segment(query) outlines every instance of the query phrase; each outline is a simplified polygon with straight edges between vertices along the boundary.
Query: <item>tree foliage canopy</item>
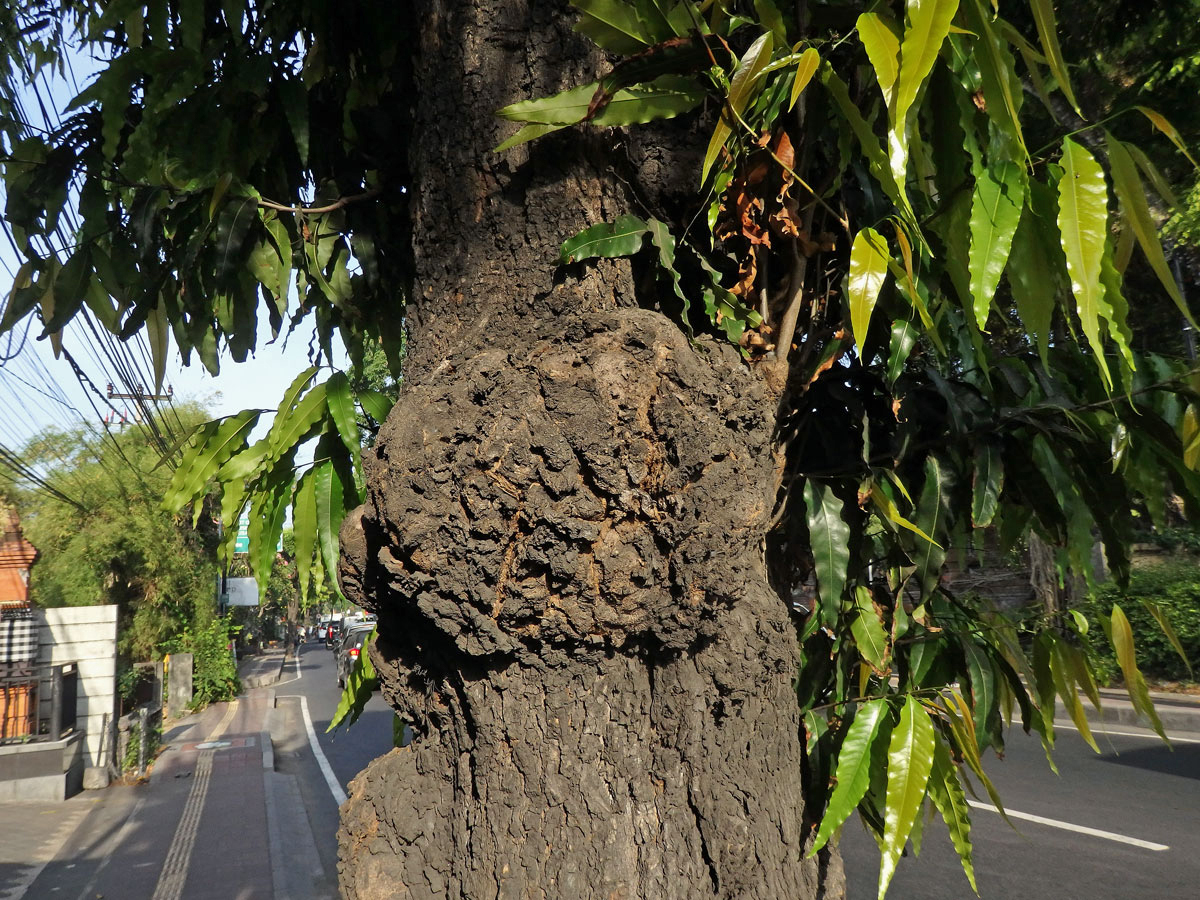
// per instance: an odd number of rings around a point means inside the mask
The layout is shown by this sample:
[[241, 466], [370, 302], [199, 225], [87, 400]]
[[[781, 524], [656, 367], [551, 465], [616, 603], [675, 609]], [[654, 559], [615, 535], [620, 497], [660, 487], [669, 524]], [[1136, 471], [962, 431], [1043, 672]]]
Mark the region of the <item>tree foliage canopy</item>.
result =
[[[823, 813], [820, 844], [856, 809], [881, 841], [881, 894], [924, 808], [936, 807], [973, 883], [965, 784], [978, 779], [997, 803], [980, 755], [1002, 746], [1012, 716], [1051, 748], [1056, 701], [1090, 738], [1078, 693], [1097, 698], [1086, 648], [1103, 627], [1138, 706], [1153, 715], [1119, 605], [1098, 619], [1037, 620], [1025, 631], [981, 602], [949, 592], [940, 578], [948, 554], [990, 527], [1010, 546], [1032, 531], [1058, 550], [1060, 567], [1089, 576], [1096, 533], [1118, 580], [1128, 576], [1131, 508], [1161, 520], [1165, 485], [1192, 505], [1200, 494], [1200, 382], [1189, 363], [1138, 350], [1123, 275], [1137, 251], [1160, 301], [1192, 321], [1161, 246], [1146, 186], [1162, 197], [1170, 186], [1124, 124], [1135, 120], [1188, 170], [1190, 149], [1160, 110], [1110, 97], [1101, 120], [1075, 88], [1050, 0], [997, 4], [967, 0], [694, 3], [690, 0], [572, 0], [577, 31], [608, 54], [593, 82], [500, 109], [496, 148], [520, 165], [523, 143], [572, 128], [633, 128], [675, 117], [695, 132], [695, 194], [654, 200], [564, 238], [558, 262], [565, 267], [628, 256], [657, 284], [657, 306], [694, 338], [734, 341], [745, 357], [745, 376], [766, 378], [779, 409], [777, 482], [767, 487], [777, 507], [767, 550], [778, 594], [795, 605], [802, 658], [796, 697], [807, 718], [809, 810]], [[167, 495], [173, 507], [198, 500], [213, 477], [225, 485], [225, 526], [250, 509], [255, 570], [263, 580], [289, 502], [293, 507], [302, 588], [313, 566], [334, 571], [338, 523], [361, 496], [358, 425], [386, 417], [390, 402], [339, 373], [316, 381], [339, 334], [358, 365], [366, 342], [378, 340], [397, 365], [408, 271], [405, 248], [407, 156], [408, 23], [398, 3], [186, 2], [43, 3], [2, 13], [8, 81], [0, 96], [8, 225], [23, 259], [0, 328], [36, 314], [50, 337], [74, 316], [91, 316], [118, 335], [148, 334], [160, 374], [171, 343], [215, 372], [222, 350], [239, 360], [253, 347], [257, 316], [284, 330], [311, 316], [317, 327], [313, 367], [296, 377], [266, 438], [247, 444], [258, 410], [206, 425], [195, 435]], [[45, 134], [28, 127], [15, 104], [21, 82], [62, 67], [77, 53], [94, 55], [99, 69]], [[316, 439], [316, 465], [296, 477], [295, 447]], [[78, 210], [77, 231], [63, 234], [63, 208]]]

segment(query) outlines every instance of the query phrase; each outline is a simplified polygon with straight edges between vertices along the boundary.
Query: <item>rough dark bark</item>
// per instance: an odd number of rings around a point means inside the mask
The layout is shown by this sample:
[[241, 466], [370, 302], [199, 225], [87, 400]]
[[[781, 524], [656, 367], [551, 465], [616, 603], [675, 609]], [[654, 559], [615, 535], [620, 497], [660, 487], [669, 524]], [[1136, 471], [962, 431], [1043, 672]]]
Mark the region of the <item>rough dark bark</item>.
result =
[[[801, 797], [802, 730], [793, 687], [797, 641], [787, 606], [768, 584], [763, 548], [771, 508], [774, 410], [766, 389], [729, 346], [694, 347], [639, 288], [628, 263], [604, 263], [562, 273], [553, 266], [558, 243], [585, 225], [670, 196], [673, 179], [691, 185], [695, 169], [671, 170], [672, 147], [623, 146], [620, 135], [564, 133], [500, 158], [487, 152], [502, 132], [490, 113], [503, 104], [589, 80], [603, 64], [571, 30], [565, 4], [424, 0], [413, 5], [420, 37], [414, 114], [411, 350], [401, 397], [365, 461], [369, 500], [343, 527], [342, 588], [380, 616], [380, 638], [373, 656], [388, 702], [415, 728], [415, 742], [376, 761], [356, 781], [342, 815], [340, 881], [346, 897], [803, 898], [840, 895], [843, 884], [837, 857], [804, 858], [811, 831]], [[654, 179], [631, 186], [632, 161], [658, 160]]]

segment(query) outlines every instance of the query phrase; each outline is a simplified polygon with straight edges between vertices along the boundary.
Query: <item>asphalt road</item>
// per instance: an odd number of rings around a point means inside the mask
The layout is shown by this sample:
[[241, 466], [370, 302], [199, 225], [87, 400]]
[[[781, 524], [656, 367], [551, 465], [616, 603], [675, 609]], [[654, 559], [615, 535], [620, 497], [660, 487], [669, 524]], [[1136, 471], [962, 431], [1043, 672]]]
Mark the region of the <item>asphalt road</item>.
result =
[[[1109, 725], [1107, 736], [1096, 733], [1102, 753], [1097, 756], [1073, 730], [1061, 727], [1054, 756], [1060, 775], [1052, 773], [1037, 739], [1013, 732], [1004, 760], [993, 759], [988, 769], [1007, 810], [1052, 819], [1062, 824], [1092, 828], [1168, 848], [1157, 850], [1014, 817], [1015, 831], [993, 809], [972, 809], [974, 863], [980, 896], [988, 900], [1043, 897], [1063, 900], [1119, 900], [1200, 897], [1200, 735], [1179, 735], [1172, 751], [1151, 735], [1125, 736], [1141, 730]], [[921, 855], [902, 859], [888, 895], [891, 900], [966, 900], [974, 897], [939, 817], [926, 830]], [[846, 823], [841, 844], [847, 872], [849, 900], [875, 900], [879, 850], [854, 816]]]
[[[988, 770], [1010, 813], [1027, 814], [1057, 821], [1055, 826], [1013, 817], [1016, 831], [991, 809], [972, 809], [975, 872], [981, 896], [987, 900], [1052, 897], [1056, 900], [1130, 900], [1134, 898], [1200, 898], [1200, 734], [1180, 735], [1172, 751], [1155, 737], [1124, 726], [1110, 726], [1107, 735], [1096, 733], [1103, 752], [1097, 756], [1071, 728], [1060, 728], [1055, 758], [1060, 774], [1051, 772], [1037, 739], [1013, 732], [1004, 760], [992, 759]], [[277, 714], [287, 717], [275, 750], [278, 769], [298, 775], [324, 868], [331, 879], [335, 877], [338, 810], [333, 791], [308, 746], [300, 699], [304, 697], [315, 734], [333, 778], [342, 790], [370, 761], [392, 749], [392, 712], [376, 694], [353, 729], [324, 733], [340, 699], [331, 653], [319, 642], [304, 644], [298, 662], [289, 662], [277, 690]], [[902, 859], [888, 896], [892, 900], [967, 900], [974, 897], [939, 818], [927, 826], [921, 856]], [[875, 900], [879, 850], [854, 817], [845, 826], [841, 843], [849, 883], [848, 900]], [[1166, 848], [1159, 850], [1067, 829], [1078, 825]]]
[[[287, 663], [280, 681], [276, 686], [276, 714], [285, 717], [281, 728], [274, 728], [276, 769], [297, 776], [305, 806], [308, 811], [323, 868], [331, 882], [336, 880], [338, 807], [341, 797], [335, 797], [334, 786], [347, 793], [350, 783], [371, 761], [392, 749], [392, 712], [379, 695], [374, 695], [353, 727], [348, 730], [344, 725], [331, 733], [325, 733], [342, 694], [337, 682], [332, 652], [322, 642], [310, 641], [302, 645], [298, 659]], [[309, 748], [304, 707], [333, 781], [334, 787]]]

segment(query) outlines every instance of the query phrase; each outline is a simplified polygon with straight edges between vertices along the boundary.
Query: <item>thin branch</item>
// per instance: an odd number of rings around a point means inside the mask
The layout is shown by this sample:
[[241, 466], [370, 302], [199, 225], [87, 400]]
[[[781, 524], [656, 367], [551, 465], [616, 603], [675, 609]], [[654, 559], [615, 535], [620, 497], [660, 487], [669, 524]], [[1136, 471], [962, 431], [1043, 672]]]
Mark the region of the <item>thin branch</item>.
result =
[[283, 212], [288, 212], [307, 215], [320, 215], [341, 209], [353, 203], [374, 198], [381, 193], [381, 189], [376, 187], [359, 194], [342, 197], [330, 204], [319, 207], [302, 207], [290, 206], [265, 199], [258, 200], [258, 206]]

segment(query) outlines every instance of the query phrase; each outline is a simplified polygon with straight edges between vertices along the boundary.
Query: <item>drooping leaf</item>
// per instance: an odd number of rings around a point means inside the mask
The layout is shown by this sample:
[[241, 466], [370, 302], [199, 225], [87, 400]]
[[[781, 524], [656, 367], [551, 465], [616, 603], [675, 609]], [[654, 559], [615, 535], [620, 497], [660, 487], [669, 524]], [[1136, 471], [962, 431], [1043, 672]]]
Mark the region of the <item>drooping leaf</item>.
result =
[[886, 805], [884, 819], [885, 827], [881, 849], [878, 898], [882, 900], [894, 874], [896, 865], [912, 830], [914, 822], [921, 809], [932, 768], [936, 741], [933, 724], [920, 702], [910, 695], [901, 710], [900, 719], [892, 733], [888, 751]]
[[1105, 383], [1111, 386], [1112, 380], [1105, 357], [1100, 331], [1101, 306], [1103, 302], [1101, 279], [1101, 268], [1105, 243], [1107, 238], [1108, 198], [1103, 171], [1097, 162], [1085, 148], [1068, 138], [1063, 143], [1063, 176], [1059, 183], [1059, 210], [1058, 221], [1063, 249], [1081, 326], [1092, 348]]
[[1025, 194], [1025, 177], [1023, 167], [1012, 161], [1001, 161], [979, 173], [972, 199], [970, 222], [971, 241], [969, 262], [971, 295], [974, 299], [974, 314], [980, 330], [985, 330], [994, 295], [1009, 256], [1009, 252], [1021, 218]]
[[850, 527], [843, 517], [844, 503], [827, 486], [810, 478], [805, 485], [805, 500], [810, 541], [813, 554], [823, 620], [831, 626], [836, 623], [837, 614], [845, 588], [850, 549]]
[[703, 163], [700, 181], [702, 185], [707, 182], [709, 173], [726, 144], [737, 122], [757, 88], [759, 76], [769, 63], [773, 47], [773, 36], [768, 30], [758, 37], [741, 58], [730, 80], [729, 93], [710, 140]]
[[969, 29], [978, 36], [974, 44], [974, 58], [978, 65], [981, 85], [986, 104], [987, 115], [1011, 144], [1011, 158], [1022, 159], [1028, 156], [1020, 119], [1021, 87], [1015, 71], [1015, 62], [1005, 43], [998, 34], [981, 0], [964, 0], [962, 6]]
[[874, 604], [870, 590], [862, 585], [856, 587], [853, 595], [855, 615], [851, 622], [851, 631], [860, 654], [875, 670], [881, 672], [885, 671], [891, 651], [879, 611]]
[[789, 111], [794, 108], [802, 93], [809, 83], [820, 65], [820, 55], [815, 48], [809, 47], [802, 54], [796, 65], [796, 70], [788, 106]]
[[946, 746], [935, 736], [934, 759], [928, 787], [930, 797], [947, 826], [952, 844], [959, 857], [964, 871], [973, 891], [978, 892], [973, 867], [972, 855], [973, 851], [970, 835], [969, 807], [953, 761]]
[[1011, 264], [1008, 268], [1008, 281], [1017, 304], [1018, 313], [1027, 333], [1033, 336], [1044, 365], [1048, 358], [1050, 330], [1056, 302], [1056, 279], [1053, 253], [1058, 250], [1057, 241], [1052, 246], [1033, 208], [1027, 205], [1022, 212], [1020, 221], [1011, 246]]
[[394, 401], [386, 395], [373, 389], [367, 389], [358, 393], [358, 401], [366, 413], [377, 422], [381, 423], [385, 421], [392, 407]]
[[1059, 696], [1081, 736], [1096, 753], [1100, 752], [1094, 739], [1076, 688], [1074, 670], [1064, 650], [1064, 642], [1055, 636], [1051, 643], [1049, 663], [1052, 676]]
[[1153, 109], [1143, 106], [1134, 107], [1143, 114], [1161, 133], [1165, 135], [1188, 160], [1192, 163], [1193, 167], [1200, 169], [1200, 164], [1191, 156], [1178, 131], [1165, 117]]
[[1164, 288], [1184, 317], [1196, 329], [1196, 324], [1167, 263], [1154, 221], [1149, 208], [1143, 186], [1137, 174], [1136, 166], [1125, 144], [1106, 132], [1106, 144], [1113, 183], [1130, 226], [1150, 265]]
[[1052, 0], [1031, 0], [1030, 3], [1041, 44], [1047, 64], [1059, 87], [1077, 113], [1080, 111], [1069, 78], [1069, 73], [1059, 45], [1056, 22]]
[[298, 582], [302, 601], [307, 602], [309, 591], [311, 568], [316, 548], [317, 530], [317, 519], [315, 483], [312, 469], [308, 469], [296, 483], [293, 496], [293, 531]]
[[872, 762], [871, 746], [879, 730], [880, 723], [887, 713], [887, 701], [875, 698], [859, 706], [838, 750], [837, 757], [836, 783], [808, 857], [814, 856], [856, 808], [868, 789]]
[[992, 442], [980, 443], [976, 450], [973, 477], [972, 523], [977, 528], [984, 528], [990, 525], [999, 506], [999, 499], [1003, 486], [1004, 473], [1002, 456], [999, 447]]
[[1124, 678], [1126, 688], [1134, 707], [1151, 725], [1164, 741], [1167, 741], [1167, 736], [1149, 694], [1144, 678], [1137, 665], [1132, 630], [1128, 620], [1120, 606], [1114, 603], [1108, 629], [1111, 642]]
[[349, 380], [344, 372], [335, 372], [325, 383], [326, 399], [330, 415], [341, 438], [351, 456], [356, 470], [361, 471], [361, 462], [359, 456], [361, 448], [361, 442], [356, 419], [354, 403], [350, 390]]
[[1183, 661], [1189, 672], [1192, 672], [1192, 665], [1174, 627], [1166, 613], [1158, 603], [1142, 597], [1141, 602], [1155, 620], [1173, 648]]
[[886, 278], [889, 257], [885, 240], [873, 228], [865, 228], [856, 234], [852, 244], [849, 269], [846, 279], [852, 330], [860, 358], [865, 365], [869, 361], [863, 358], [863, 350], [872, 313], [880, 291]]
[[331, 576], [333, 586], [337, 585], [336, 574], [338, 570], [338, 532], [345, 515], [344, 488], [341, 477], [332, 460], [325, 459], [314, 464], [313, 472], [318, 541], [324, 567]]
[[377, 674], [370, 659], [369, 648], [375, 640], [377, 630], [373, 630], [363, 644], [347, 677], [343, 692], [326, 732], [331, 732], [344, 722], [347, 728], [352, 727], [360, 717], [377, 686]]

